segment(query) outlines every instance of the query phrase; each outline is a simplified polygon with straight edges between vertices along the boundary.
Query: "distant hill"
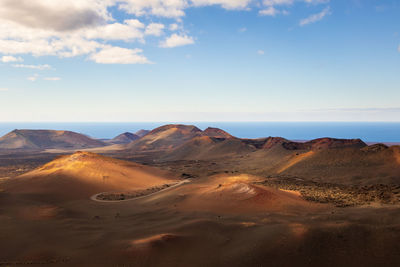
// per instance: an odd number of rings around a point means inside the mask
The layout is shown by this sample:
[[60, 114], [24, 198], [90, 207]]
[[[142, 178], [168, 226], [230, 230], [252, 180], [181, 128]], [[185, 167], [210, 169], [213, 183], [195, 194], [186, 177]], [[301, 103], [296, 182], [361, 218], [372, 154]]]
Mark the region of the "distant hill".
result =
[[[153, 151], [158, 150], [169, 151], [178, 147], [193, 139], [201, 137], [221, 138], [225, 139], [232, 138], [236, 138], [228, 133], [220, 129], [210, 127], [203, 131], [195, 126], [191, 125], [174, 124], [170, 124], [159, 127], [149, 132], [138, 140], [134, 141], [127, 146], [127, 150], [142, 151]], [[206, 139], [201, 140], [205, 141]]]
[[368, 145], [361, 140], [359, 139], [343, 139], [329, 138], [325, 137], [327, 138], [320, 138], [316, 139], [306, 142], [287, 142], [283, 143], [283, 145], [286, 149], [293, 150], [314, 150], [323, 149], [342, 148], [347, 147], [362, 148], [367, 146]]
[[106, 145], [102, 141], [93, 139], [82, 134], [69, 131], [41, 130], [15, 130], [0, 138], [0, 149], [7, 150], [32, 150], [55, 149], [80, 149], [85, 148], [100, 147]]
[[[389, 147], [383, 144], [376, 144], [368, 146], [360, 139], [341, 139], [325, 137], [303, 142], [294, 142], [281, 137], [271, 137], [255, 139], [245, 139], [237, 138], [218, 128], [208, 128], [204, 131], [192, 125], [172, 124], [159, 127], [149, 132], [140, 138], [136, 135], [131, 133], [125, 133], [113, 139], [115, 146], [113, 151], [127, 155], [134, 154], [141, 157], [146, 157], [152, 160], [169, 161], [194, 160], [220, 160], [224, 169], [233, 168], [258, 175], [269, 175], [306, 177], [318, 181], [353, 183], [390, 182], [397, 182], [400, 176], [400, 146]], [[32, 130], [16, 130], [0, 138], [0, 149], [24, 150], [41, 150], [49, 148], [70, 149], [92, 148], [97, 149], [106, 143], [88, 137], [84, 135], [66, 131]]]
[[127, 144], [140, 138], [141, 137], [137, 135], [129, 132], [125, 132], [106, 142], [116, 144]]
[[241, 139], [243, 142], [254, 147], [258, 149], [269, 149], [273, 147], [278, 145], [282, 145], [285, 143], [292, 142], [288, 140], [281, 137], [267, 137], [269, 138], [250, 139]]
[[238, 155], [251, 152], [256, 149], [246, 144], [239, 139], [235, 138], [220, 138], [205, 136], [198, 136], [200, 137], [195, 137], [183, 144], [177, 147], [166, 155], [163, 159], [166, 160], [180, 160], [184, 159], [186, 160], [220, 158], [234, 155]]
[[245, 139], [235, 138], [221, 129], [209, 128], [203, 131], [194, 126], [186, 125], [166, 125], [153, 130], [144, 137], [129, 144], [135, 153], [150, 151], [163, 152], [151, 154], [159, 160], [164, 161], [199, 160], [206, 160], [220, 161], [221, 170], [234, 169], [258, 175], [266, 175], [296, 177], [305, 177], [317, 181], [333, 183], [362, 184], [381, 183], [398, 183], [400, 178], [400, 146], [389, 147], [383, 144], [376, 144], [369, 146], [360, 139], [354, 139], [320, 138], [304, 142], [294, 142], [281, 137], [271, 137], [255, 139]]
[[347, 139], [321, 138], [305, 142], [294, 142], [281, 137], [273, 137], [254, 139], [242, 139], [234, 137], [225, 131], [217, 128], [210, 127], [203, 131], [192, 125], [170, 124], [159, 127], [151, 131], [141, 138], [130, 143], [126, 147], [128, 152], [162, 151], [161, 157], [165, 160], [177, 160], [200, 159], [224, 157], [230, 155], [242, 155], [259, 150], [268, 150], [279, 147], [288, 152], [293, 151], [311, 151], [350, 148], [360, 149], [368, 146], [362, 140], [358, 139]]
[[159, 127], [151, 131], [141, 138], [128, 144], [127, 147], [128, 150], [139, 151], [165, 150], [169, 150], [177, 147], [190, 140], [195, 137], [202, 136], [202, 131], [198, 128], [194, 126], [190, 125], [171, 124]]
[[151, 131], [147, 130], [142, 129], [138, 131], [134, 134], [140, 137], [142, 137], [150, 132]]
[[138, 164], [115, 159], [88, 152], [77, 152], [71, 155], [62, 156], [32, 171], [11, 180], [5, 185], [6, 190], [12, 192], [21, 194], [40, 195], [54, 200], [73, 199], [88, 199], [91, 195], [102, 192], [121, 191], [125, 192], [131, 190], [145, 189], [149, 187], [161, 185], [170, 182], [168, 175], [160, 170]]
[[384, 183], [388, 184], [400, 182], [400, 146], [394, 146], [390, 147], [372, 145], [374, 146], [360, 148], [354, 147], [348, 147], [337, 149], [312, 150], [302, 153], [294, 152], [282, 158], [279, 164], [276, 165], [275, 171], [280, 174], [299, 176], [321, 181], [334, 183], [341, 182], [355, 184]]
[[222, 138], [232, 138], [234, 137], [225, 131], [221, 129], [217, 128], [208, 127], [208, 128], [203, 131], [203, 135], [211, 137]]

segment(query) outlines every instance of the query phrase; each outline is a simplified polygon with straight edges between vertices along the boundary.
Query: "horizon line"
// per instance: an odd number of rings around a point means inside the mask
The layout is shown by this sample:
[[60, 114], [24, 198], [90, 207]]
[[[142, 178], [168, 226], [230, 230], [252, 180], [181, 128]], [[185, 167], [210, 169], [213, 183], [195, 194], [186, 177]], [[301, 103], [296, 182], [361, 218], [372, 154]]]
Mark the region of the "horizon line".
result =
[[334, 120], [330, 121], [314, 120], [305, 121], [307, 120], [295, 121], [287, 121], [283, 120], [279, 121], [250, 121], [252, 120], [246, 121], [213, 121], [208, 121], [0, 121], [0, 125], [2, 123], [161, 123], [174, 124], [197, 123], [400, 123], [400, 121], [366, 121], [362, 120], [356, 121], [345, 121]]

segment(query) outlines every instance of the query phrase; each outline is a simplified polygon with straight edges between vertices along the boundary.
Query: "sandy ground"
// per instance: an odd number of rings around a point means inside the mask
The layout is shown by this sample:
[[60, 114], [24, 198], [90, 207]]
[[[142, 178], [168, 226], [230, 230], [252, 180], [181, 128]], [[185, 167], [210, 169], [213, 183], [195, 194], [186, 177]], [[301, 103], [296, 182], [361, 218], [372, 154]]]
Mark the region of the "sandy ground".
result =
[[111, 203], [128, 201], [137, 200], [145, 198], [148, 198], [160, 193], [173, 189], [176, 187], [180, 186], [183, 184], [188, 183], [191, 181], [189, 180], [184, 180], [165, 188], [150, 194], [148, 194], [141, 196], [130, 198], [122, 200], [104, 200], [99, 198], [100, 195], [109, 193], [111, 192], [104, 192], [96, 194], [90, 197], [91, 200], [99, 202], [106, 202]]
[[[97, 188], [106, 188], [79, 183], [71, 187], [57, 186], [57, 194], [46, 194], [43, 190], [23, 191], [12, 191], [7, 186], [7, 179], [0, 184], [0, 266], [16, 266], [30, 264], [38, 266], [240, 266], [398, 266], [400, 259], [400, 207], [397, 203], [388, 205], [374, 202], [350, 207], [336, 207], [334, 203], [323, 204], [304, 200], [297, 187], [275, 188], [275, 184], [265, 183], [265, 177], [247, 174], [231, 161], [228, 165], [221, 161], [192, 161], [176, 163], [162, 163], [163, 171], [151, 171], [150, 174], [159, 176], [169, 170], [176, 174], [184, 173], [193, 176], [190, 182], [132, 201], [112, 202], [99, 202], [89, 199], [93, 195], [107, 190], [91, 192]], [[105, 174], [111, 179], [114, 174], [120, 181], [126, 176], [118, 172], [112, 160], [106, 170], [92, 168], [85, 172], [72, 172], [78, 181], [94, 180], [98, 172], [103, 181]], [[62, 179], [57, 174], [65, 170], [56, 164], [49, 164], [58, 170], [54, 173], [48, 168], [44, 177]], [[89, 187], [75, 195], [71, 190], [76, 190], [83, 186]], [[135, 164], [123, 164], [124, 168], [137, 168]], [[311, 185], [304, 182], [295, 185], [304, 188]], [[86, 178], [79, 177], [79, 173], [86, 173]], [[124, 174], [139, 172], [124, 170]], [[141, 189], [146, 185], [141, 181]], [[151, 167], [140, 167], [146, 170]]]
[[[61, 202], [33, 195], [0, 193], [0, 225], [2, 232], [0, 243], [0, 265], [14, 265], [30, 263], [54, 266], [337, 266], [397, 266], [400, 259], [400, 210], [398, 206], [373, 205], [349, 208], [337, 208], [329, 204], [317, 204], [306, 202], [290, 192], [276, 193], [275, 189], [266, 187], [256, 187], [263, 194], [268, 193], [269, 198], [253, 198], [261, 193], [253, 194], [253, 188], [235, 175], [212, 179], [204, 178], [134, 201], [111, 203], [96, 202], [89, 199], [71, 200]], [[221, 203], [224, 198], [232, 203]], [[291, 205], [281, 205], [280, 201], [284, 202]]]

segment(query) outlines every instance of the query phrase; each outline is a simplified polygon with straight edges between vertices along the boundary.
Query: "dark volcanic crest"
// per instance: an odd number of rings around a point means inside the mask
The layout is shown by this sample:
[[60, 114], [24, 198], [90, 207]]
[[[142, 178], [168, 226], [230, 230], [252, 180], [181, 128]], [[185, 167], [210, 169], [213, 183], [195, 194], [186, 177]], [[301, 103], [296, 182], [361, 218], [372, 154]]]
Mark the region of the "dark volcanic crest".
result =
[[116, 144], [127, 144], [131, 142], [140, 138], [141, 137], [136, 134], [135, 134], [128, 132], [124, 132], [126, 133], [123, 133], [108, 141], [111, 143]]

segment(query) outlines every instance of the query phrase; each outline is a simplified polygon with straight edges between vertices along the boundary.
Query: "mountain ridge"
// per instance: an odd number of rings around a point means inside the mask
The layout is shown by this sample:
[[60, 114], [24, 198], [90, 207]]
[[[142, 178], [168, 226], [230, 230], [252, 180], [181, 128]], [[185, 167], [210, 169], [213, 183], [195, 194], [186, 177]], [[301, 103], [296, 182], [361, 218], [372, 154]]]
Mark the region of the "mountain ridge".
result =
[[71, 131], [49, 130], [38, 130], [16, 129], [0, 138], [0, 149], [11, 150], [41, 150], [53, 148], [57, 148], [68, 149], [66, 148], [74, 149], [89, 148], [105, 146], [106, 144], [99, 140], [93, 139], [85, 135]]
[[125, 132], [117, 136], [110, 140], [108, 140], [108, 143], [117, 144], [127, 144], [140, 138], [142, 138], [138, 135], [130, 132]]

